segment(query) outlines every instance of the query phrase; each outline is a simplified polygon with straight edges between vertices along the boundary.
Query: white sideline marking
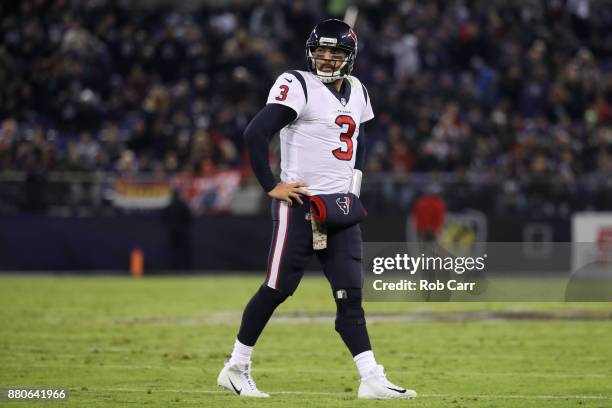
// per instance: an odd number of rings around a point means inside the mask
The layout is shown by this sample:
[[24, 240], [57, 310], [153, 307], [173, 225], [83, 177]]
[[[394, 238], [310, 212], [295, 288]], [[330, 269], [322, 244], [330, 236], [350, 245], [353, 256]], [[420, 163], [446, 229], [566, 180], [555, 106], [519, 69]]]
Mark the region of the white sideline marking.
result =
[[[500, 395], [492, 394], [462, 395], [440, 394], [418, 394], [418, 398], [466, 398], [470, 399], [474, 398], [503, 399], [523, 399], [527, 400], [531, 399], [540, 400], [553, 399], [551, 400], [570, 399], [610, 400], [611, 396], [599, 395]], [[346, 396], [356, 394], [353, 392], [329, 392], [307, 391], [270, 391], [270, 395], [317, 395], [340, 396]], [[159, 392], [174, 393], [205, 394], [225, 394], [230, 395], [229, 391], [217, 390], [186, 390], [164, 389], [150, 389], [152, 393]], [[119, 392], [130, 392], [147, 393], [149, 389], [119, 388], [89, 388], [88, 391]]]

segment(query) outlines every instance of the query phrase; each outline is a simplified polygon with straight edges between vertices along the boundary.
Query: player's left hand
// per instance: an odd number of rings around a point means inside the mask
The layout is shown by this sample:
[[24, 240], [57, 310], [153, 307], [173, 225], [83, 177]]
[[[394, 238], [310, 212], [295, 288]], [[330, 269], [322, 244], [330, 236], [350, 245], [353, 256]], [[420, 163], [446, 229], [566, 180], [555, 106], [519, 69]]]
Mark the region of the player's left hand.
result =
[[303, 202], [300, 195], [304, 195], [308, 196], [311, 195], [300, 187], [306, 187], [309, 185], [304, 182], [284, 183], [280, 182], [271, 190], [268, 193], [269, 196], [276, 199], [287, 202], [290, 207], [293, 203], [293, 199], [302, 206]]

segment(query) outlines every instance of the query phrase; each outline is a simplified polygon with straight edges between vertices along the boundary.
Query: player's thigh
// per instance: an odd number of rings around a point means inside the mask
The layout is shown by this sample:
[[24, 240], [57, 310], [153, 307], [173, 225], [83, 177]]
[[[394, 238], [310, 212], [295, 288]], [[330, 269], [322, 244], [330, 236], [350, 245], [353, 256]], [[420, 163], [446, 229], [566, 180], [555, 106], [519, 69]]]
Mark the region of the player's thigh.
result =
[[363, 288], [363, 279], [361, 263], [362, 261], [362, 243], [361, 230], [359, 224], [340, 230], [328, 232], [327, 248], [319, 253], [319, 259], [322, 265], [323, 270], [333, 289], [359, 288]]
[[295, 205], [289, 206], [284, 202], [273, 200], [272, 207], [273, 235], [269, 253], [266, 281], [267, 285], [290, 296], [295, 291], [312, 256], [312, 230], [310, 222], [306, 217], [308, 209], [306, 201], [304, 205]]

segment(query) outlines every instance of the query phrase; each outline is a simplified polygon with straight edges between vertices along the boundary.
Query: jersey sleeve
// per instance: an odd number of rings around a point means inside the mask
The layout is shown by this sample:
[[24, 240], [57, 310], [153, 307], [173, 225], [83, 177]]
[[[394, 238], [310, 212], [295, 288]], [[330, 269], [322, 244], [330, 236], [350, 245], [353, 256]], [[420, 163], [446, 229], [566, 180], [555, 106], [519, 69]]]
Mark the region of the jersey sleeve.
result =
[[267, 101], [267, 105], [272, 103], [284, 105], [292, 109], [300, 116], [306, 105], [306, 97], [302, 82], [292, 74], [285, 72], [279, 76], [270, 90]]
[[374, 118], [373, 108], [372, 107], [370, 98], [368, 93], [367, 90], [363, 84], [362, 83], [362, 88], [365, 100], [365, 105], [361, 116], [360, 123], [364, 123]]

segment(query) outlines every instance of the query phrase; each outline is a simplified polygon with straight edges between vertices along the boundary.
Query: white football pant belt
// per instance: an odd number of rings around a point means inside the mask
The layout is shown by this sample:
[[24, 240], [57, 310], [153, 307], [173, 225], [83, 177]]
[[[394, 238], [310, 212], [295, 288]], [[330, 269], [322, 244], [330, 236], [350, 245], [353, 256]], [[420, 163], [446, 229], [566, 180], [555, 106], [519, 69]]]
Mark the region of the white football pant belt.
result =
[[353, 194], [358, 197], [360, 196], [361, 185], [362, 181], [362, 171], [354, 168], [349, 188], [349, 192]]

